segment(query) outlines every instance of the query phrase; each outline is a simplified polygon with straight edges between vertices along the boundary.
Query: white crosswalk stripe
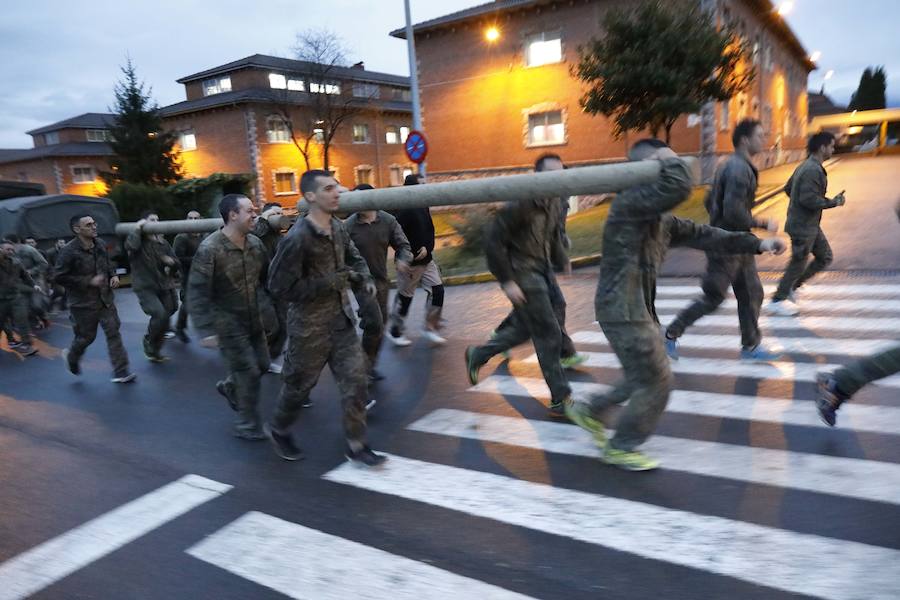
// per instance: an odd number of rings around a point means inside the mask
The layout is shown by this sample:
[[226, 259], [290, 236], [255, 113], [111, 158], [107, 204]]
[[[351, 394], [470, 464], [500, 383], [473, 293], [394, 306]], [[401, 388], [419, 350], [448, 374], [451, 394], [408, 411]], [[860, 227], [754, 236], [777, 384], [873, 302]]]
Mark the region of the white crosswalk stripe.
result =
[[[856, 284], [814, 284], [803, 287], [800, 292], [801, 298], [814, 297], [842, 298], [853, 297], [871, 298], [876, 297], [900, 297], [900, 285]], [[699, 286], [691, 285], [660, 285], [657, 289], [657, 297], [692, 297], [701, 295], [702, 291]], [[778, 285], [764, 285], [764, 291], [767, 297], [776, 291]]]
[[[837, 354], [859, 356], [868, 355], [898, 345], [898, 341], [887, 339], [853, 339], [805, 337], [766, 336], [764, 342], [765, 346], [771, 350], [780, 352], [816, 354]], [[691, 348], [735, 351], [741, 348], [741, 337], [736, 335], [716, 335], [688, 333], [679, 338], [679, 343], [682, 347]], [[605, 345], [609, 342], [601, 331], [579, 331], [571, 335], [572, 340], [577, 343]]]
[[[873, 317], [809, 316], [785, 317], [764, 315], [759, 318], [759, 325], [764, 330], [803, 330], [822, 334], [826, 332], [852, 332], [858, 334], [864, 334], [871, 333], [883, 336], [900, 337], [900, 318], [887, 317], [881, 318]], [[702, 317], [691, 327], [725, 327], [737, 330], [738, 324], [736, 314], [713, 314]], [[658, 317], [661, 323], [666, 325], [672, 322], [676, 317], [675, 313], [658, 312]]]
[[[836, 370], [840, 366], [835, 364], [799, 363], [782, 361], [760, 364], [737, 360], [683, 357], [678, 361], [673, 361], [671, 365], [672, 371], [676, 374], [740, 377], [766, 380], [787, 380], [807, 382], [814, 382], [819, 372]], [[583, 366], [597, 368], [620, 368], [620, 364], [614, 353], [580, 352], [588, 358]], [[882, 387], [900, 388], [900, 374], [877, 381], [874, 385]], [[537, 355], [531, 355], [524, 362], [537, 363]]]
[[786, 591], [835, 600], [895, 600], [897, 587], [896, 565], [900, 563], [900, 551], [892, 549], [797, 532], [590, 493], [393, 455], [383, 469], [363, 470], [345, 464], [323, 475], [326, 480], [472, 515], [678, 565], [727, 576]]
[[[843, 314], [855, 312], [886, 312], [895, 313], [900, 312], [900, 300], [862, 298], [842, 299], [816, 298], [818, 299], [804, 299], [800, 301], [798, 308], [802, 311], [832, 313]], [[680, 310], [690, 305], [692, 300], [688, 299], [657, 297], [655, 304], [657, 310]], [[725, 300], [718, 310], [733, 310], [737, 308], [737, 301], [733, 298]]]
[[[767, 485], [772, 485], [900, 505], [896, 491], [900, 485], [900, 464], [827, 456], [655, 435], [642, 447], [650, 454], [664, 458], [664, 469]], [[488, 415], [451, 409], [439, 409], [409, 425], [410, 430], [525, 447], [561, 454], [596, 457], [599, 453], [589, 434], [574, 425], [495, 415]]]
[[[729, 418], [797, 426], [821, 427], [822, 423], [811, 400], [790, 400], [733, 394], [725, 394], [688, 390], [673, 390], [666, 408], [666, 412], [689, 414], [708, 417]], [[840, 426], [845, 429], [900, 435], [900, 407], [869, 405], [850, 403], [841, 409]], [[493, 375], [471, 388], [469, 392], [491, 393], [506, 396], [526, 396], [547, 401], [551, 396], [544, 379]], [[570, 381], [574, 397], [584, 399], [596, 394], [602, 394], [610, 390], [611, 386], [592, 382]]]

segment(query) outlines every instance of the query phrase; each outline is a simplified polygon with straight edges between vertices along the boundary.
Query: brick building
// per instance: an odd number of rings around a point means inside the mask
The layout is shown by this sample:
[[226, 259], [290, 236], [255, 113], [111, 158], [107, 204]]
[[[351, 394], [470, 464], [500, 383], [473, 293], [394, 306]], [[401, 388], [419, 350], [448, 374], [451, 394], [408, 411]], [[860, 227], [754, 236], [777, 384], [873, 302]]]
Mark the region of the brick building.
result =
[[[536, 157], [547, 151], [558, 152], [569, 164], [592, 164], [623, 159], [628, 140], [614, 140], [609, 119], [584, 113], [578, 104], [584, 87], [570, 75], [570, 68], [578, 62], [578, 47], [600, 34], [600, 23], [605, 12], [635, 0], [498, 0], [414, 25], [423, 123], [430, 145], [428, 172], [436, 180], [522, 171], [530, 167]], [[672, 128], [672, 145], [680, 153], [706, 156], [705, 172], [709, 173], [718, 154], [731, 152], [730, 130], [739, 119], [752, 115], [760, 119], [767, 130], [772, 150], [760, 158], [762, 168], [802, 157], [807, 117], [807, 75], [814, 67], [801, 44], [768, 0], [696, 0], [715, 13], [717, 22], [731, 22], [751, 45], [758, 76], [751, 90], [727, 102], [708, 105], [700, 115], [685, 116]], [[405, 39], [405, 30], [399, 29], [390, 34]]]
[[108, 159], [113, 153], [109, 145], [109, 128], [113, 122], [113, 115], [101, 113], [87, 113], [27, 132], [33, 138], [33, 149], [0, 149], [0, 180], [42, 183], [48, 194], [63, 193], [82, 195], [102, 195], [107, 188], [98, 174], [109, 169]]

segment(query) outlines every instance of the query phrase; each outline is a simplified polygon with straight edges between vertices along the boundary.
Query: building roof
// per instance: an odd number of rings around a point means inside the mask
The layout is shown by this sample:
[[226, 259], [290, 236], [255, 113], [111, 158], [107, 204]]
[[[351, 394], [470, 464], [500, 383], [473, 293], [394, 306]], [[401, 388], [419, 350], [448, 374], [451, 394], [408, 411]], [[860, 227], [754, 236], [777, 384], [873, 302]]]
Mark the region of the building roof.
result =
[[[310, 105], [309, 94], [305, 92], [274, 90], [267, 88], [255, 87], [209, 95], [202, 98], [180, 102], [162, 108], [161, 113], [164, 118], [211, 108], [248, 103], [283, 103], [287, 98], [287, 103], [294, 105]], [[383, 111], [402, 112], [412, 112], [411, 102], [388, 100], [367, 100], [362, 98], [358, 100], [361, 105], [366, 104]]]
[[[183, 84], [246, 68], [272, 69], [290, 73], [309, 73], [313, 71], [314, 63], [291, 59], [260, 54], [257, 54], [181, 78], [176, 81]], [[409, 77], [372, 71], [368, 71], [361, 68], [343, 67], [331, 67], [330, 74], [337, 79], [341, 79], [388, 84], [409, 87], [410, 83]]]
[[[521, 8], [530, 8], [552, 3], [559, 0], [496, 0], [413, 25], [413, 31], [417, 34], [435, 30], [468, 21], [479, 20], [489, 15], [497, 15]], [[757, 11], [772, 29], [776, 31], [794, 54], [803, 61], [808, 70], [814, 70], [818, 67], [809, 60], [808, 54], [802, 44], [784, 20], [777, 12], [776, 8], [770, 0], [744, 0], [749, 6]], [[406, 39], [406, 33], [405, 28], [399, 28], [389, 33], [394, 37]]]
[[847, 108], [842, 106], [836, 105], [830, 97], [823, 93], [808, 92], [808, 114], [810, 119], [817, 116], [836, 114], [847, 112]]
[[26, 132], [29, 135], [35, 135], [67, 128], [96, 129], [106, 129], [114, 126], [116, 117], [114, 114], [106, 113], [84, 113], [84, 114], [73, 117]]
[[102, 157], [115, 155], [109, 143], [93, 142], [74, 142], [70, 143], [53, 144], [29, 149], [0, 149], [0, 163], [8, 163], [53, 157]]

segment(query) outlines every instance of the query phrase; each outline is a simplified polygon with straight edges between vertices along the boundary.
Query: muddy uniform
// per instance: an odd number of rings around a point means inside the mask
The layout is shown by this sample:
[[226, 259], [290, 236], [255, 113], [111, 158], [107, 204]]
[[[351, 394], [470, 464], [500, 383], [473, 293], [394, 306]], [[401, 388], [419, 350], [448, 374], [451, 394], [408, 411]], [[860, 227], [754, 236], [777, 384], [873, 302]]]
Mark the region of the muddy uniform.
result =
[[30, 329], [28, 319], [28, 307], [27, 298], [30, 293], [34, 292], [34, 281], [20, 261], [14, 257], [10, 257], [0, 254], [0, 324], [7, 332], [7, 344], [14, 342], [9, 336], [10, 329], [7, 324], [9, 321], [22, 342], [29, 344], [31, 340]]
[[[174, 273], [178, 267], [176, 255], [168, 242], [161, 238], [144, 234], [137, 228], [127, 236], [124, 244], [130, 260], [132, 287], [144, 313], [150, 317], [147, 332], [144, 337], [144, 352], [150, 356], [158, 356], [170, 324], [169, 319], [177, 309]], [[163, 262], [163, 257], [169, 257], [175, 262], [171, 267]]]
[[356, 297], [359, 307], [360, 325], [363, 331], [362, 346], [367, 357], [370, 370], [374, 368], [389, 314], [387, 306], [390, 283], [387, 271], [387, 250], [389, 246], [394, 249], [396, 260], [410, 264], [413, 258], [410, 244], [395, 217], [384, 211], [377, 211], [374, 222], [362, 222], [358, 213], [350, 216], [344, 223], [346, 229], [358, 251], [366, 262], [376, 287], [376, 296], [371, 296], [363, 290], [356, 290]]
[[[115, 305], [113, 291], [108, 284], [116, 272], [101, 239], [97, 239], [91, 248], [85, 248], [79, 239], [75, 238], [60, 249], [54, 272], [54, 281], [66, 289], [71, 320], [75, 337], [69, 350], [69, 365], [77, 365], [86, 349], [95, 340], [98, 326], [102, 327], [106, 337], [109, 355], [116, 377], [128, 376], [128, 357], [123, 345], [119, 329], [121, 324]], [[90, 280], [100, 274], [105, 278], [100, 287], [92, 286]]]
[[[799, 287], [830, 264], [833, 259], [832, 251], [820, 225], [823, 210], [839, 206], [836, 201], [825, 196], [827, 189], [827, 174], [822, 164], [815, 158], [811, 156], [797, 168], [785, 186], [785, 192], [790, 198], [785, 230], [790, 235], [792, 247], [790, 260], [773, 298], [775, 302], [787, 299], [791, 292]], [[807, 265], [809, 253], [813, 254], [814, 260]]]
[[[667, 336], [672, 339], [680, 337], [686, 329], [702, 317], [713, 312], [724, 302], [728, 287], [733, 288], [737, 302], [743, 349], [753, 349], [759, 345], [761, 338], [758, 321], [764, 293], [757, 269], [755, 255], [738, 255], [724, 254], [714, 250], [706, 252], [707, 270], [703, 277], [701, 286], [704, 295], [680, 312], [667, 329]], [[732, 154], [717, 170], [712, 187], [706, 201], [706, 208], [710, 215], [710, 225], [729, 231], [748, 232], [753, 228], [765, 228], [767, 223], [754, 218], [751, 212], [755, 198], [758, 180], [758, 171], [746, 158], [738, 154]]]
[[[264, 289], [260, 296], [261, 314], [266, 334], [270, 357], [274, 359], [282, 353], [287, 336], [286, 320], [287, 316], [287, 304], [278, 301], [269, 293], [268, 289]], [[265, 218], [258, 218], [253, 233], [263, 242], [270, 262], [274, 258], [278, 244], [282, 238], [281, 232], [273, 228]]]
[[174, 238], [173, 245], [173, 251], [179, 262], [181, 273], [180, 298], [181, 304], [178, 313], [176, 325], [176, 330], [184, 330], [187, 326], [187, 322], [189, 310], [187, 299], [187, 293], [190, 270], [193, 258], [200, 244], [204, 238], [203, 234], [181, 233]]
[[229, 375], [225, 383], [229, 395], [236, 399], [240, 419], [235, 428], [237, 434], [259, 434], [260, 422], [257, 409], [261, 375], [269, 369], [269, 359], [264, 331], [260, 316], [259, 291], [267, 273], [268, 261], [265, 249], [261, 241], [251, 234], [247, 236], [243, 250], [235, 245], [220, 229], [204, 239], [194, 256], [188, 286], [188, 299], [195, 328], [205, 336], [217, 335], [220, 350], [225, 360]]
[[284, 434], [295, 421], [326, 364], [330, 367], [341, 395], [344, 433], [348, 441], [364, 443], [366, 427], [367, 365], [355, 328], [354, 317], [349, 297], [351, 285], [362, 286], [371, 280], [370, 272], [341, 222], [332, 217], [330, 236], [306, 217], [297, 221], [281, 242], [270, 269], [268, 288], [277, 299], [288, 303], [288, 344], [282, 373], [283, 385], [272, 423], [275, 430]]
[[658, 271], [670, 246], [686, 246], [699, 249], [742, 254], [758, 254], [761, 241], [750, 233], [726, 231], [677, 218], [667, 212], [682, 202], [691, 191], [691, 174], [685, 163], [676, 158], [662, 160], [661, 174], [656, 183], [624, 190], [612, 202], [603, 237], [603, 253], [595, 302], [596, 317], [624, 370], [624, 379], [610, 393], [593, 396], [590, 401], [591, 411], [597, 419], [608, 406], [628, 401], [610, 445], [615, 449], [630, 451], [645, 441], [653, 431], [667, 403], [673, 380], [654, 305]]

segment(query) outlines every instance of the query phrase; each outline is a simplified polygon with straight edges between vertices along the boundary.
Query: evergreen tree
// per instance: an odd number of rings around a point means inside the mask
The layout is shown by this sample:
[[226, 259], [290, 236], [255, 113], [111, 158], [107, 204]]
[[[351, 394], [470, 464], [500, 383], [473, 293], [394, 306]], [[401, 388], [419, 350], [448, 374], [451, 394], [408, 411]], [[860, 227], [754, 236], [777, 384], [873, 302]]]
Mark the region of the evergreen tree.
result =
[[743, 44], [729, 24], [719, 29], [710, 15], [694, 0], [646, 0], [637, 6], [610, 10], [601, 24], [605, 34], [579, 49], [580, 61], [572, 70], [572, 75], [589, 86], [581, 101], [582, 109], [591, 114], [601, 114], [613, 118], [614, 134], [618, 137], [631, 130], [649, 129], [654, 136], [664, 129], [666, 141], [670, 139], [671, 128], [682, 115], [697, 112], [706, 102], [726, 100], [748, 88], [755, 75]]
[[886, 108], [886, 73], [883, 66], [873, 69], [870, 67], [865, 69], [861, 77], [857, 91], [852, 95], [848, 110], [874, 110]]
[[165, 186], [181, 179], [181, 171], [172, 147], [177, 139], [175, 135], [164, 130], [158, 106], [150, 99], [150, 90], [145, 91], [143, 82], [139, 81], [132, 63], [129, 57], [122, 70], [123, 78], [114, 86], [116, 123], [111, 129], [112, 139], [110, 144], [115, 154], [110, 160], [111, 172], [102, 174], [109, 185], [114, 185], [121, 182], [150, 185]]

